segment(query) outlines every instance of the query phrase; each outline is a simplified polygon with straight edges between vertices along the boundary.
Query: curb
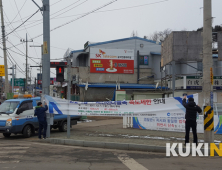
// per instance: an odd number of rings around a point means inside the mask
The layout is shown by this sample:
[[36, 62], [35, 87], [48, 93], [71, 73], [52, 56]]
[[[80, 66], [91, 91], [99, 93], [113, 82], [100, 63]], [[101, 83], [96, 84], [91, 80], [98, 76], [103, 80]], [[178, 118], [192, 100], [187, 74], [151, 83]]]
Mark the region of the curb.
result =
[[[40, 140], [37, 142], [44, 143], [49, 143], [63, 145], [77, 146], [86, 147], [100, 148], [107, 149], [115, 149], [133, 151], [154, 152], [161, 153], [165, 153], [166, 155], [166, 147], [160, 146], [144, 145], [140, 144], [124, 143], [107, 142], [89, 141], [79, 140], [67, 139], [49, 138], [44, 140]], [[178, 146], [176, 149], [175, 147], [175, 151], [178, 155], [178, 152], [180, 152]], [[184, 149], [183, 147], [181, 152], [185, 153], [186, 151], [185, 147]], [[205, 151], [202, 147], [201, 149], [202, 153], [205, 153]], [[216, 151], [214, 152], [215, 156], [218, 156], [218, 154]], [[210, 153], [210, 149], [207, 149], [208, 153]], [[190, 153], [192, 153], [192, 147], [190, 150]], [[37, 141], [32, 141], [35, 142]]]
[[79, 140], [65, 139], [51, 138], [47, 138], [49, 139], [41, 140], [37, 141], [43, 143], [48, 143], [64, 145], [78, 146], [85, 147], [103, 148], [106, 149], [116, 149], [133, 151], [137, 151], [152, 152], [166, 153], [166, 147], [159, 146], [155, 146], [138, 144], [123, 143], [107, 142], [88, 141]]

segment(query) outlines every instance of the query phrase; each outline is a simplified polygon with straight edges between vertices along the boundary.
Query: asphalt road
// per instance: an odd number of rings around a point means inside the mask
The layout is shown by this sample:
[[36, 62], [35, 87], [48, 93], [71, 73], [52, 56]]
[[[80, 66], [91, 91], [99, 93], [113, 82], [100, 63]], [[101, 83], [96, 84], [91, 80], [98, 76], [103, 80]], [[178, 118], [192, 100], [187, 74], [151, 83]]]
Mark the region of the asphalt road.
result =
[[172, 169], [181, 170], [193, 170], [212, 169], [217, 170], [221, 169], [221, 157], [201, 157], [189, 157], [185, 158], [179, 157], [173, 157], [167, 158], [165, 154], [151, 153], [131, 151], [126, 151], [105, 149], [87, 148], [71, 146], [58, 145], [39, 143], [29, 139], [25, 139], [20, 136], [7, 139], [0, 137], [0, 169], [2, 170], [6, 169], [27, 170], [73, 170], [73, 169], [78, 170], [174, 170]]

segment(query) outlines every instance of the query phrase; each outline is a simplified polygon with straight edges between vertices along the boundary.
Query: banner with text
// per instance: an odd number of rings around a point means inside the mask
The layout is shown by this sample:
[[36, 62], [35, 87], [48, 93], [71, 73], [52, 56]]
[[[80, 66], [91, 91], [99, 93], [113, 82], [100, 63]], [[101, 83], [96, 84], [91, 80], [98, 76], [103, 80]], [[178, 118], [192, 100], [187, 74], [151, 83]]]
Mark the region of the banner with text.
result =
[[[185, 128], [185, 109], [182, 104], [182, 97], [174, 97], [162, 99], [145, 99], [141, 100], [119, 101], [115, 101], [93, 102], [84, 102], [70, 101], [45, 95], [44, 94], [44, 99], [49, 107], [48, 112], [52, 114], [76, 115], [85, 116], [106, 116], [133, 117], [133, 128], [156, 130], [169, 131], [184, 132]], [[216, 114], [214, 118], [215, 128], [215, 133], [222, 134], [222, 117], [218, 117]], [[197, 117], [197, 129], [198, 133], [203, 133], [203, 116], [201, 115]], [[198, 94], [197, 94], [187, 96], [189, 97], [193, 97], [196, 103], [198, 103]]]

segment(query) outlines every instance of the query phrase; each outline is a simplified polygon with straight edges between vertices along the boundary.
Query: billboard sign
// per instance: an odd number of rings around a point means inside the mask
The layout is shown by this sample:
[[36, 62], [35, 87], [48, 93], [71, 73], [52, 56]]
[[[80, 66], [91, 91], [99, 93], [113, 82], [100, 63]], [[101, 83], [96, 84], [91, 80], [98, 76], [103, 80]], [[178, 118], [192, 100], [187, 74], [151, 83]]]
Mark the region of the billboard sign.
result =
[[93, 73], [110, 73], [129, 74], [133, 74], [134, 72], [134, 50], [128, 49], [107, 49], [95, 48], [91, 48], [90, 51], [90, 72]]
[[[197, 89], [201, 90], [202, 88], [202, 81], [203, 81], [201, 76], [187, 76], [186, 81], [187, 88], [185, 89]], [[222, 76], [214, 76], [213, 79], [213, 89], [220, 90], [222, 89]]]
[[[24, 87], [25, 85], [26, 80], [22, 78], [15, 78], [14, 81], [14, 86], [20, 86]], [[11, 83], [10, 83], [12, 86], [12, 77], [11, 79]]]
[[[176, 87], [177, 89], [181, 89], [198, 90], [202, 90], [202, 86], [203, 82], [202, 76], [184, 76], [182, 77], [177, 79], [176, 82]], [[213, 76], [213, 89], [217, 90], [221, 90], [222, 88], [222, 76]], [[171, 81], [170, 83], [172, 83]]]

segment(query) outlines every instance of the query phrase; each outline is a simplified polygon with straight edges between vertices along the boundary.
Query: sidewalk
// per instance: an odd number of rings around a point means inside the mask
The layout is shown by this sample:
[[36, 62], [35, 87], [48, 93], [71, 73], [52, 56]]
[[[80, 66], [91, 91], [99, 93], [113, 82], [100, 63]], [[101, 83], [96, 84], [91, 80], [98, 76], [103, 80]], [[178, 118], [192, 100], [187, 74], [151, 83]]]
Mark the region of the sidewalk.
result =
[[[131, 128], [123, 129], [122, 119], [109, 119], [107, 120], [102, 120], [89, 122], [79, 123], [71, 128], [71, 132], [70, 139], [78, 141], [88, 141], [101, 142], [105, 143], [109, 142], [129, 144], [139, 144], [153, 146], [160, 146], [165, 147], [167, 143], [184, 143], [184, 137], [185, 133], [181, 132], [167, 132], [161, 131], [145, 130], [135, 129]], [[59, 139], [66, 139], [67, 132], [60, 132], [57, 130], [52, 130], [50, 138]], [[222, 140], [222, 135], [215, 135], [215, 142], [218, 143]], [[203, 142], [203, 134], [198, 134], [199, 142]], [[190, 142], [192, 142], [192, 137], [194, 136], [190, 132]]]

